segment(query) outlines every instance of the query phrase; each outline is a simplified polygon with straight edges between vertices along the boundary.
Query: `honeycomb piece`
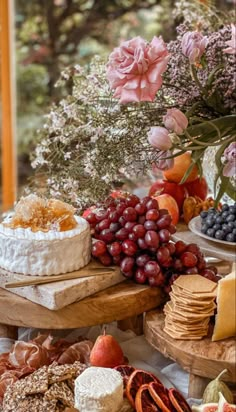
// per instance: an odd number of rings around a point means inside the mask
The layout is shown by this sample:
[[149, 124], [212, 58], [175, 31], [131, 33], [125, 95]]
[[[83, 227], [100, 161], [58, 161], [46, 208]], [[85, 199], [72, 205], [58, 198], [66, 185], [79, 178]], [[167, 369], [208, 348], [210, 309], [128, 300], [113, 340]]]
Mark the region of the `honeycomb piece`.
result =
[[77, 223], [74, 216], [75, 210], [72, 206], [61, 201], [54, 199], [47, 200], [36, 195], [32, 194], [26, 197], [22, 197], [15, 207], [15, 212], [10, 222], [4, 225], [11, 228], [31, 228], [32, 232], [42, 231], [47, 233], [49, 230], [64, 231], [70, 230], [76, 227]]

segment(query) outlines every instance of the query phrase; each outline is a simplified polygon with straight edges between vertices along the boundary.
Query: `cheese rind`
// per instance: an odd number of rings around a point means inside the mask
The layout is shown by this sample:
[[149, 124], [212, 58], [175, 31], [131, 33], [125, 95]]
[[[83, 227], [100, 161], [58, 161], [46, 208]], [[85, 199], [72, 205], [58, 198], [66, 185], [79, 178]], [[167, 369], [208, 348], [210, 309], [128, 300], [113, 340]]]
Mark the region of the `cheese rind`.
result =
[[26, 275], [32, 275], [36, 276], [61, 274], [77, 270], [83, 267], [89, 263], [91, 256], [91, 241], [90, 228], [88, 222], [82, 218], [76, 215], [77, 226], [71, 230], [60, 232], [52, 230], [45, 232], [32, 232], [30, 228], [25, 229], [21, 228], [12, 229], [0, 224], [0, 267], [11, 272], [20, 273]]
[[119, 412], [123, 401], [123, 379], [119, 372], [113, 369], [96, 367], [90, 367], [83, 372], [75, 381], [75, 407], [81, 412]]
[[215, 341], [221, 340], [229, 337], [236, 336], [236, 281], [236, 271], [234, 266], [233, 272], [220, 280], [218, 283], [217, 304], [217, 313], [215, 321], [215, 325], [213, 333], [212, 340]]

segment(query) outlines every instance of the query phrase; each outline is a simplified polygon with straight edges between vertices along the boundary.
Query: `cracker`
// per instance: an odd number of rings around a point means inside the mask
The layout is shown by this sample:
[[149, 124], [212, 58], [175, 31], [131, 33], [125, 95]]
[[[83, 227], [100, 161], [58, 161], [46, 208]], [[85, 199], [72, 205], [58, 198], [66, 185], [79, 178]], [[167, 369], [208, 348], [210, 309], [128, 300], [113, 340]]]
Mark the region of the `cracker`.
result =
[[61, 401], [65, 406], [72, 407], [74, 406], [74, 396], [71, 390], [65, 382], [60, 382], [58, 383], [53, 383], [45, 394], [45, 399], [51, 400], [54, 399]]
[[25, 396], [19, 399], [16, 398], [11, 400], [11, 402], [7, 402], [4, 395], [4, 412], [44, 412], [48, 411], [52, 412], [56, 412], [56, 405], [57, 401], [55, 400], [47, 400], [45, 399], [43, 394], [33, 394], [35, 395], [31, 395]]
[[200, 275], [196, 274], [197, 275], [182, 275], [177, 278], [174, 283], [174, 285], [177, 285], [184, 289], [184, 290], [194, 294], [205, 293], [210, 293], [216, 290], [218, 285], [214, 282]]
[[206, 329], [207, 331], [208, 329], [209, 322], [203, 325], [199, 324], [200, 325], [193, 325], [191, 326], [186, 324], [186, 325], [179, 323], [177, 323], [171, 319], [167, 318], [166, 321], [165, 326], [172, 329], [174, 331], [182, 331], [187, 333], [187, 332], [195, 334], [199, 334], [205, 333]]
[[185, 305], [175, 301], [175, 303], [173, 300], [173, 307], [172, 311], [177, 312], [182, 312], [180, 313], [186, 312], [190, 314], [191, 313], [197, 313], [201, 314], [210, 315], [210, 317], [212, 312], [213, 314], [216, 307], [216, 306], [214, 302], [211, 302], [211, 304], [206, 306], [207, 307], [197, 307], [190, 305]]
[[69, 387], [72, 391], [74, 394], [75, 380], [76, 379], [71, 378], [73, 379], [70, 379], [66, 380], [66, 382]]
[[41, 394], [46, 392], [48, 388], [47, 366], [44, 366], [30, 375], [23, 379], [17, 381], [8, 388], [4, 395], [4, 405], [6, 404], [8, 406], [4, 406], [4, 411], [14, 410], [15, 406], [15, 401], [17, 405], [18, 402], [25, 399], [26, 395]]
[[75, 364], [69, 364], [59, 365], [55, 362], [52, 363], [48, 368], [48, 378], [49, 384], [55, 383], [63, 381], [74, 378], [78, 376], [86, 369], [86, 365], [83, 364], [78, 361], [77, 361], [73, 363]]
[[23, 393], [27, 395], [31, 395], [39, 393], [44, 393], [47, 391], [48, 387], [48, 372], [47, 374], [48, 366], [44, 366], [42, 367], [31, 374], [24, 379], [18, 381], [15, 383], [19, 383], [19, 387], [20, 386]]
[[201, 340], [202, 338], [202, 336], [194, 336], [184, 333], [186, 334], [179, 334], [172, 331], [174, 330], [167, 328], [169, 327], [164, 327], [164, 331], [170, 336], [175, 339], [184, 340]]

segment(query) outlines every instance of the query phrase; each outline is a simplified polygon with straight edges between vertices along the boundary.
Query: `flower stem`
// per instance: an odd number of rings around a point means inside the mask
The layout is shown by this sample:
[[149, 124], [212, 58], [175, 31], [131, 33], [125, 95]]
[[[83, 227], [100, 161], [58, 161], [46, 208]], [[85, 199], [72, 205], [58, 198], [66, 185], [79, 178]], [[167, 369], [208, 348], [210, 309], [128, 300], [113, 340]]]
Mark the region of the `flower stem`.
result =
[[191, 75], [197, 85], [199, 89], [203, 94], [204, 95], [205, 95], [205, 91], [204, 88], [200, 82], [197, 75], [196, 69], [194, 65], [190, 65], [190, 69]]

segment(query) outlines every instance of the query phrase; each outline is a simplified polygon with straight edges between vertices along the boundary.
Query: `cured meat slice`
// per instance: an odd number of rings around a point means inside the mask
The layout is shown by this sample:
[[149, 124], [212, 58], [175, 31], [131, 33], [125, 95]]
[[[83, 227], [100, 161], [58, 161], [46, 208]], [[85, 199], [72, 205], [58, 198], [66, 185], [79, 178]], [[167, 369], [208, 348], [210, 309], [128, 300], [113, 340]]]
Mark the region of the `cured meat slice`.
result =
[[65, 350], [62, 354], [58, 359], [58, 363], [61, 364], [66, 364], [66, 363], [70, 364], [76, 362], [74, 361], [79, 361], [82, 363], [88, 364], [89, 362], [90, 355], [93, 344], [91, 341], [86, 340], [76, 343], [75, 343]]
[[35, 369], [37, 369], [44, 365], [49, 365], [50, 361], [47, 350], [43, 346], [36, 343], [32, 341], [31, 342], [17, 341], [13, 346], [9, 354], [9, 360], [12, 365], [16, 367], [21, 367], [27, 365]]

